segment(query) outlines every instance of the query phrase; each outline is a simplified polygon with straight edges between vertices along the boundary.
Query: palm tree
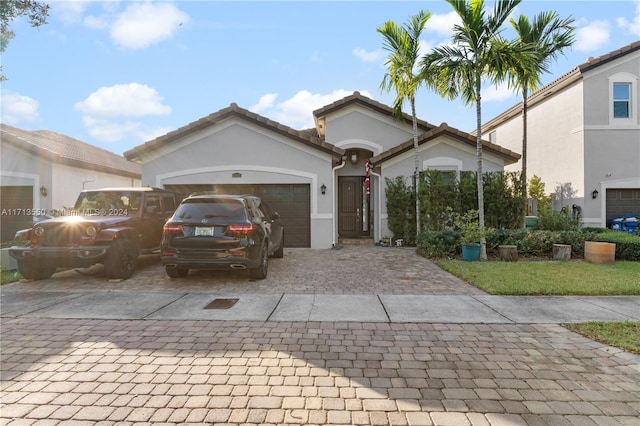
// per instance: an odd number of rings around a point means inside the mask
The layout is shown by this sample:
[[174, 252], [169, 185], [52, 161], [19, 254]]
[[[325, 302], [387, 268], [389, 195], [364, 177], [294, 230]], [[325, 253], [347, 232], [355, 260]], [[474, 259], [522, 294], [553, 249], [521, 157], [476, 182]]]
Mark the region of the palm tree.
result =
[[388, 21], [376, 30], [383, 36], [383, 46], [389, 53], [386, 63], [387, 71], [380, 86], [381, 90], [390, 91], [395, 89], [396, 95], [393, 107], [395, 117], [402, 120], [402, 108], [407, 99], [411, 105], [415, 165], [414, 180], [416, 223], [416, 241], [420, 231], [419, 194], [419, 164], [418, 141], [419, 137], [415, 104], [415, 96], [418, 88], [422, 81], [420, 74], [417, 69], [420, 53], [419, 39], [424, 28], [431, 15], [427, 12], [421, 10], [415, 15], [409, 17], [409, 22], [401, 27], [392, 21]]
[[487, 260], [484, 217], [483, 176], [481, 98], [481, 81], [488, 78], [495, 83], [504, 79], [508, 69], [513, 69], [516, 63], [526, 64], [525, 57], [532, 54], [529, 45], [521, 45], [504, 40], [500, 35], [504, 23], [521, 0], [506, 0], [496, 1], [491, 15], [487, 15], [484, 9], [484, 0], [447, 0], [462, 21], [455, 25], [451, 45], [434, 48], [422, 61], [422, 78], [440, 94], [451, 99], [461, 96], [466, 104], [476, 104], [476, 128], [477, 176], [479, 223], [481, 235], [481, 251], [480, 260]]
[[535, 59], [527, 64], [519, 65], [509, 73], [510, 86], [521, 91], [522, 99], [522, 123], [523, 127], [522, 144], [522, 169], [521, 173], [523, 198], [526, 206], [527, 190], [527, 128], [528, 94], [538, 89], [541, 82], [540, 77], [543, 72], [549, 72], [549, 64], [566, 48], [571, 46], [575, 39], [574, 35], [573, 18], [561, 19], [556, 11], [540, 12], [531, 23], [527, 16], [521, 15], [517, 21], [511, 19], [510, 21], [518, 36], [517, 43], [533, 45], [538, 55]]

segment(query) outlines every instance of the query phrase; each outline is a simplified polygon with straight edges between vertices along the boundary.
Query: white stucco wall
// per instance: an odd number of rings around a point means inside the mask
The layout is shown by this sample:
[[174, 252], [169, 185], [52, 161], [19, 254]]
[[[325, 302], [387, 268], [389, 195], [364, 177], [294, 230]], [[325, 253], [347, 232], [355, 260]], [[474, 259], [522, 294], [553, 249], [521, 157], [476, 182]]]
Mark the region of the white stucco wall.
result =
[[[60, 209], [73, 206], [79, 193], [83, 188], [83, 181], [94, 181], [85, 183], [85, 189], [104, 187], [127, 186], [141, 186], [141, 180], [100, 172], [93, 170], [64, 165], [56, 164], [8, 144], [2, 144], [2, 150], [0, 176], [0, 186], [33, 186], [33, 209]], [[41, 196], [40, 187], [45, 187], [47, 191], [47, 196]]]

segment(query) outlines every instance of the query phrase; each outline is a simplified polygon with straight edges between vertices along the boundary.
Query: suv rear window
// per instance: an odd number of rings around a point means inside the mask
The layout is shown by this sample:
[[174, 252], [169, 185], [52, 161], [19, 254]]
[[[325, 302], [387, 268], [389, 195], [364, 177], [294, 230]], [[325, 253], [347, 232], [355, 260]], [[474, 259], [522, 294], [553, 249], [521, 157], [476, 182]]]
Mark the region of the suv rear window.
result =
[[241, 201], [232, 199], [210, 199], [202, 198], [196, 199], [184, 200], [178, 207], [174, 217], [179, 219], [194, 220], [200, 220], [206, 218], [227, 218], [246, 219], [245, 207]]

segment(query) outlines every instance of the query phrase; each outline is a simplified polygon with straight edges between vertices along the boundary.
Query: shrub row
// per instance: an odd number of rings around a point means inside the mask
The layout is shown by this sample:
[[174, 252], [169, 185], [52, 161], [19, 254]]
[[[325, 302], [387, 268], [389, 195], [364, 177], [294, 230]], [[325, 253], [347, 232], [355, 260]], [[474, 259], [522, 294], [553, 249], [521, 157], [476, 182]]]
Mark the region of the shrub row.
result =
[[[603, 232], [599, 230], [591, 229], [559, 231], [550, 231], [546, 230], [532, 231], [525, 229], [518, 229], [514, 230], [495, 230], [488, 233], [486, 238], [488, 255], [498, 255], [498, 246], [503, 245], [516, 245], [520, 256], [552, 257], [553, 244], [566, 244], [572, 246], [572, 257], [581, 259], [584, 255], [584, 245], [585, 241], [611, 242], [616, 244], [616, 259], [625, 260], [640, 261], [640, 237], [633, 235], [615, 231]], [[451, 230], [444, 231], [426, 232], [420, 235], [417, 249], [420, 254], [432, 258], [444, 258], [458, 256], [461, 251], [459, 231]]]

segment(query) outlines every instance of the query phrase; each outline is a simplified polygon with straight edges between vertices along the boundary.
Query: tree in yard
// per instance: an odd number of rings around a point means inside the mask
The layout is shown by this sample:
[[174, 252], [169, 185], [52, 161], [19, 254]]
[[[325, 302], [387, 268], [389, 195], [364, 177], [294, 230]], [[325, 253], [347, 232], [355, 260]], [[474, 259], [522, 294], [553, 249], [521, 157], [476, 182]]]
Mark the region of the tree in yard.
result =
[[556, 11], [540, 12], [531, 22], [527, 16], [521, 15], [518, 20], [511, 19], [510, 21], [518, 36], [517, 43], [534, 46], [536, 54], [533, 60], [528, 60], [521, 64], [516, 63], [516, 67], [509, 72], [509, 82], [512, 87], [521, 91], [522, 99], [522, 182], [523, 186], [522, 191], [525, 197], [526, 204], [527, 184], [527, 131], [528, 95], [539, 87], [541, 82], [540, 77], [542, 73], [549, 72], [549, 67], [552, 61], [567, 48], [571, 46], [575, 39], [574, 35], [573, 18], [560, 19]]
[[465, 104], [476, 104], [476, 127], [477, 178], [479, 223], [481, 234], [481, 251], [480, 260], [487, 260], [484, 213], [483, 178], [481, 95], [481, 85], [484, 78], [496, 83], [504, 80], [508, 69], [513, 69], [516, 63], [527, 64], [526, 57], [534, 55], [532, 47], [505, 40], [500, 35], [504, 23], [521, 0], [506, 0], [496, 1], [492, 13], [488, 16], [484, 9], [484, 0], [447, 0], [462, 21], [454, 26], [453, 31], [452, 44], [435, 48], [421, 60], [422, 78], [442, 96], [451, 99], [461, 96]]
[[395, 117], [402, 120], [402, 108], [406, 100], [410, 103], [412, 114], [412, 119], [414, 154], [415, 165], [414, 180], [416, 223], [416, 242], [420, 232], [419, 193], [419, 172], [420, 166], [419, 161], [418, 142], [419, 137], [415, 104], [416, 91], [423, 81], [417, 69], [420, 57], [419, 41], [423, 30], [431, 15], [425, 11], [419, 11], [417, 14], [409, 17], [409, 22], [403, 26], [398, 26], [394, 21], [388, 21], [376, 30], [383, 36], [383, 46], [389, 53], [386, 63], [387, 70], [380, 87], [387, 92], [395, 89], [396, 95], [393, 107]]
[[[11, 21], [20, 16], [27, 16], [32, 27], [38, 27], [45, 24], [50, 6], [45, 3], [32, 0], [0, 0], [0, 53], [5, 51], [11, 39], [15, 38], [15, 33], [10, 29], [9, 25]], [[0, 65], [0, 81], [7, 80], [2, 73], [2, 68]]]

